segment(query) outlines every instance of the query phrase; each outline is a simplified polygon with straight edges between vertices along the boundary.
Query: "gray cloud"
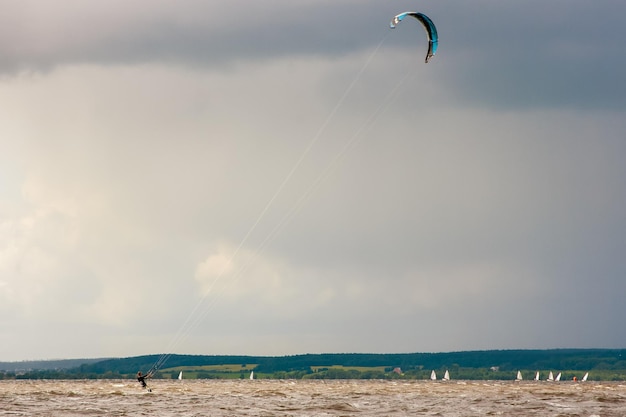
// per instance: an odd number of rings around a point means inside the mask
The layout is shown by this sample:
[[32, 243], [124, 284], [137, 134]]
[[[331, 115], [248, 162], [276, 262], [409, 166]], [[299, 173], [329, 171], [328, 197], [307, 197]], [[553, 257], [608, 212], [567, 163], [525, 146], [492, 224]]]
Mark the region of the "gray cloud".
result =
[[[277, 2], [272, 7], [251, 5], [245, 2], [223, 3], [193, 1], [175, 5], [160, 2], [90, 5], [80, 2], [49, 6], [26, 2], [14, 3], [6, 6], [0, 43], [0, 66], [5, 73], [26, 70], [37, 70], [81, 63], [110, 64], [135, 64], [149, 62], [199, 66], [219, 66], [289, 56], [337, 56], [372, 47], [385, 36], [389, 36], [388, 21], [396, 12], [415, 6], [408, 2], [387, 5], [344, 2], [338, 4]], [[622, 79], [626, 60], [620, 43], [625, 34], [620, 18], [621, 4], [608, 0], [589, 4], [582, 2], [536, 2], [513, 5], [432, 3], [424, 6], [437, 22], [441, 32], [440, 57], [436, 60], [450, 64], [441, 70], [447, 83], [465, 100], [497, 108], [513, 106], [532, 107], [622, 108], [626, 102]], [[399, 27], [386, 42], [418, 54], [425, 43], [408, 33], [421, 28]]]
[[[431, 2], [419, 7], [436, 21], [442, 40], [434, 61], [424, 66], [425, 36], [417, 25], [388, 30], [391, 15], [415, 8], [415, 3], [310, 2], [245, 5], [241, 2], [197, 2], [173, 6], [166, 2], [85, 5], [81, 2], [4, 3], [0, 27], [0, 108], [0, 218], [0, 335], [17, 343], [0, 347], [4, 360], [78, 356], [122, 356], [166, 350], [188, 317], [198, 322], [173, 349], [184, 353], [280, 354], [331, 351], [428, 351], [461, 349], [623, 346], [624, 336], [604, 329], [618, 328], [623, 315], [626, 194], [622, 185], [626, 173], [620, 158], [624, 154], [623, 57], [616, 46], [622, 29], [615, 20], [624, 7], [615, 2], [506, 5]], [[33, 333], [65, 341], [43, 347], [29, 339]], [[590, 16], [603, 21], [601, 30], [588, 23]], [[90, 337], [92, 344], [72, 339], [76, 333]]]
[[[234, 61], [252, 61], [290, 55], [315, 55], [342, 54], [373, 42], [372, 36], [367, 34], [374, 19], [372, 11], [357, 5], [358, 1], [338, 4], [327, 2], [274, 2], [271, 7], [239, 1], [227, 2], [188, 1], [174, 5], [167, 2], [111, 2], [100, 5], [73, 2], [51, 5], [42, 5], [36, 2], [23, 2], [7, 5], [3, 13], [5, 26], [0, 47], [4, 71], [34, 70], [79, 63], [116, 64], [159, 62], [187, 65], [220, 65]], [[380, 21], [378, 33], [383, 33], [387, 22]]]
[[[475, 3], [463, 9], [446, 10], [449, 52], [455, 64], [464, 70], [455, 72], [449, 80], [468, 102], [480, 102], [492, 108], [524, 107], [533, 108], [538, 106], [550, 108], [572, 107], [584, 109], [603, 108], [622, 110], [626, 102], [622, 79], [626, 63], [626, 57], [620, 45], [625, 32], [619, 18], [622, 6], [616, 1], [603, 1], [594, 3], [557, 1], [553, 2], [527, 2], [517, 5], [491, 4], [481, 7]], [[442, 48], [445, 43], [442, 35]]]

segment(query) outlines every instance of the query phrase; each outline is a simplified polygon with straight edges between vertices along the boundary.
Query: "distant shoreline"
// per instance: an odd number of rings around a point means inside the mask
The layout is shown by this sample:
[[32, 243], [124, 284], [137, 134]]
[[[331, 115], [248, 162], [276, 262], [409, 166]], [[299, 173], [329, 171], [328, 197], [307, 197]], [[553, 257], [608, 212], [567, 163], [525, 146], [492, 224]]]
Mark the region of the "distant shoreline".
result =
[[153, 370], [155, 378], [165, 379], [176, 378], [180, 371], [185, 371], [187, 379], [236, 379], [247, 378], [253, 369], [257, 379], [429, 379], [432, 371], [436, 371], [439, 379], [447, 369], [452, 379], [475, 380], [514, 380], [519, 370], [523, 375], [524, 380], [532, 379], [538, 370], [542, 380], [547, 378], [548, 372], [561, 373], [562, 381], [578, 379], [588, 372], [590, 380], [617, 381], [626, 380], [626, 349], [552, 349], [548, 350], [495, 350], [436, 353], [371, 354], [365, 353], [309, 354], [282, 356], [202, 355], [189, 355], [171, 354], [138, 356], [125, 358], [75, 359], [44, 361], [0, 362], [0, 379], [102, 379], [133, 378], [138, 370], [146, 371]]

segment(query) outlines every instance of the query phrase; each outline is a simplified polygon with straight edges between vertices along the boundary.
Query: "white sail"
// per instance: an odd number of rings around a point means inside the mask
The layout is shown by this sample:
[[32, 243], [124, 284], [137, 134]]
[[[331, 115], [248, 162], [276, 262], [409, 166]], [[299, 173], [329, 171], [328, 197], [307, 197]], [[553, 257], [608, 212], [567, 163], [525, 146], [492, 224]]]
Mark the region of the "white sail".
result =
[[254, 378], [254, 371], [251, 371], [249, 378], [251, 380], [255, 379]]
[[522, 376], [521, 371], [519, 371], [517, 372], [516, 381], [520, 381], [523, 380]]
[[555, 381], [560, 381], [561, 377], [561, 373], [559, 372], [555, 379]]
[[554, 377], [552, 372], [551, 370], [547, 379], [547, 381], [553, 381], [554, 379]]
[[450, 377], [449, 372], [450, 371], [446, 370], [444, 375], [442, 379], [446, 381], [450, 380]]
[[588, 376], [588, 372], [583, 376], [582, 381], [583, 382], [587, 381]]
[[539, 371], [537, 371], [534, 379], [535, 381], [539, 381], [540, 377], [540, 375]]
[[430, 379], [432, 380], [436, 380], [437, 378], [435, 371], [433, 370], [431, 373]]
[[183, 373], [181, 370], [178, 376], [178, 380], [182, 380], [183, 378]]

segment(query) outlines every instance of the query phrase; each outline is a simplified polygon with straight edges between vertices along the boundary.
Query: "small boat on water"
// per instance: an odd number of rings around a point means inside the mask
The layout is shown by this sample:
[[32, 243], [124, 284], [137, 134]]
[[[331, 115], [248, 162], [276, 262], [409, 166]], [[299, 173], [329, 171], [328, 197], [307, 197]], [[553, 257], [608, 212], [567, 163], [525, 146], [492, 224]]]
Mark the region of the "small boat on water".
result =
[[555, 381], [560, 381], [561, 377], [561, 373], [559, 372], [555, 379]]
[[517, 372], [516, 379], [514, 380], [518, 381], [522, 381], [523, 379], [521, 372], [521, 371], [518, 370]]
[[436, 380], [437, 379], [436, 372], [433, 370], [431, 373], [430, 379], [432, 380]]
[[540, 379], [540, 375], [539, 371], [537, 371], [534, 379], [535, 381], [539, 381]]
[[251, 371], [249, 378], [251, 380], [255, 379], [254, 378], [254, 371]]
[[549, 375], [547, 379], [547, 381], [554, 381], [554, 377], [552, 371], [551, 372], [550, 370]]
[[589, 373], [588, 372], [586, 373], [585, 374], [581, 380], [581, 382], [586, 382], [588, 378]]
[[450, 380], [450, 377], [449, 372], [450, 371], [446, 370], [444, 375], [442, 379], [442, 380], [446, 381]]
[[177, 379], [180, 380], [184, 379], [183, 378], [183, 373], [184, 372], [180, 371]]

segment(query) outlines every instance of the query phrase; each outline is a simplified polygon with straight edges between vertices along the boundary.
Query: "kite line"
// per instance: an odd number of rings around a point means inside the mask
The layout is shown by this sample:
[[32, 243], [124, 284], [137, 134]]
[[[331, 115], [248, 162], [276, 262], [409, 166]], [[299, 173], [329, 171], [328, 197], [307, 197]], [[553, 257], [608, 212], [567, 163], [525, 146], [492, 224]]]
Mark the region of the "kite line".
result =
[[[172, 355], [177, 346], [195, 329], [213, 307], [217, 301], [215, 297], [200, 311], [206, 299], [213, 289], [221, 280], [227, 269], [232, 263], [280, 194], [318, 141], [368, 67], [388, 36], [387, 32], [362, 66], [308, 144], [301, 155], [262, 210], [217, 276], [213, 279], [205, 293], [195, 305], [178, 331], [168, 346], [165, 353], [158, 358], [148, 373], [150, 375], [157, 371]], [[373, 126], [381, 114], [385, 112], [396, 98], [401, 87], [412, 72], [410, 67], [405, 74], [374, 111], [361, 125], [309, 187], [275, 226], [260, 244], [249, 259], [237, 270], [228, 284], [233, 285], [239, 278], [251, 262], [257, 259], [272, 241], [276, 238], [315, 191], [328, 177], [351, 148], [356, 145], [364, 132]], [[390, 25], [392, 29], [407, 16], [413, 17], [422, 24], [428, 36], [429, 46], [425, 61], [427, 64], [437, 51], [438, 43], [437, 31], [432, 20], [423, 14], [414, 12], [405, 12], [394, 17]]]
[[[214, 287], [222, 278], [226, 271], [267, 213], [271, 207], [312, 149], [322, 136], [326, 129], [346, 100], [382, 46], [388, 35], [388, 31], [374, 49], [348, 86], [307, 146], [260, 213], [230, 257], [210, 284], [204, 294], [195, 305], [167, 347], [166, 352], [161, 355], [149, 370], [149, 374], [152, 374], [162, 367], [165, 362], [171, 357], [176, 348], [195, 328], [203, 319], [216, 301], [215, 298], [199, 315], [197, 314]], [[312, 190], [322, 179], [322, 174], [307, 191], [304, 196], [300, 198], [296, 204], [264, 240], [260, 246], [261, 250], [265, 248], [292, 217], [305, 200]], [[355, 134], [345, 147], [339, 153], [344, 154], [359, 134]], [[238, 272], [237, 276], [250, 263], [250, 259]], [[258, 258], [258, 249], [252, 259]], [[336, 164], [337, 156], [331, 164]], [[323, 174], [331, 168], [327, 167]], [[359, 133], [363, 130], [362, 126]]]

